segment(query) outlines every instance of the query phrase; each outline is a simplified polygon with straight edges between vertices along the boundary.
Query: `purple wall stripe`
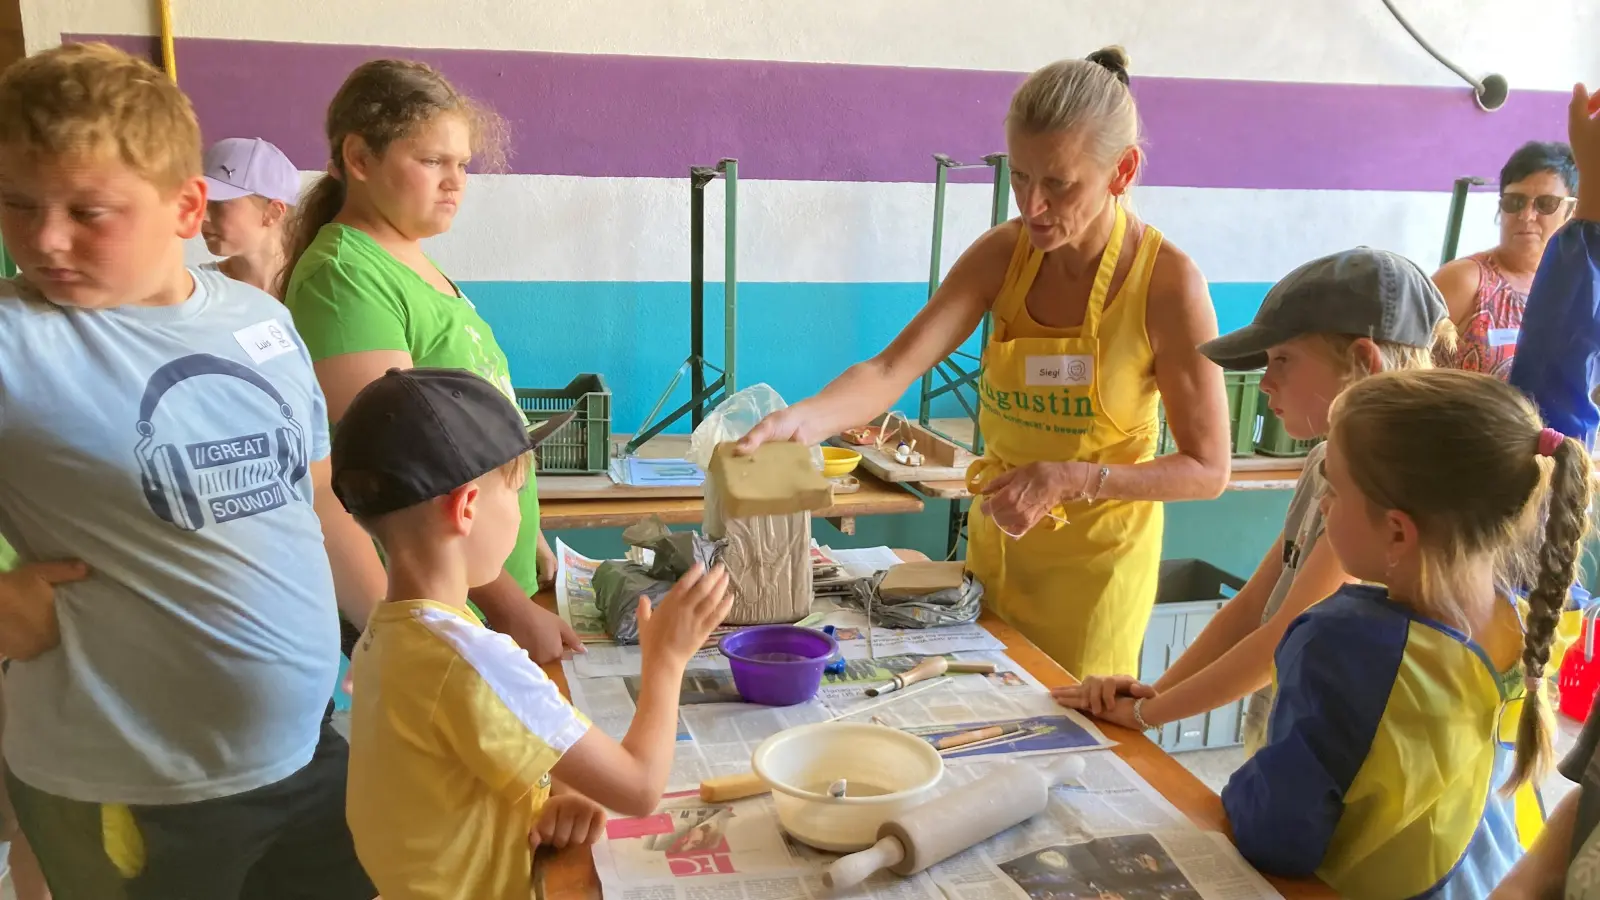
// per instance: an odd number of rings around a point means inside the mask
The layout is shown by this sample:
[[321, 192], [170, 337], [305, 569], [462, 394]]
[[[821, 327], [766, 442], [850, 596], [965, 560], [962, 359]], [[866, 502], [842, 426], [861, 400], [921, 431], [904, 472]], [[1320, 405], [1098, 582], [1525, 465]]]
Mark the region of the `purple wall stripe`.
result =
[[[281, 146], [302, 169], [320, 169], [326, 164], [320, 124], [327, 102], [348, 71], [367, 58], [401, 56], [434, 63], [466, 92], [493, 105], [513, 125], [512, 171], [528, 174], [683, 177], [689, 166], [737, 156], [743, 176], [764, 179], [931, 182], [935, 151], [973, 161], [1003, 147], [1002, 119], [1020, 73], [826, 64], [280, 43], [211, 39], [178, 40], [179, 78], [197, 106], [207, 137], [261, 136]], [[1134, 85], [1148, 133], [1146, 184], [1187, 187], [1446, 191], [1458, 175], [1493, 178], [1512, 149], [1527, 140], [1564, 138], [1566, 96], [1562, 94], [1514, 90], [1508, 106], [1490, 115], [1475, 108], [1469, 89], [1288, 83], [1169, 78], [1135, 78]], [[68, 40], [106, 40], [133, 51], [154, 54], [154, 41], [141, 37], [68, 36]]]

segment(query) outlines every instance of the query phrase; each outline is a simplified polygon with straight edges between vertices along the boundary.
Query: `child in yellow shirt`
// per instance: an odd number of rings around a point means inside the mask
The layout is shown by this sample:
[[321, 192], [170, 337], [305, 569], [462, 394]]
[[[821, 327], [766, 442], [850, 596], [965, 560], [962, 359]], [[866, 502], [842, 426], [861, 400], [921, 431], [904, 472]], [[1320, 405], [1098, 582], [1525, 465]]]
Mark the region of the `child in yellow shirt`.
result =
[[467, 591], [498, 576], [517, 539], [521, 518], [518, 493], [526, 484], [531, 448], [524, 418], [495, 385], [463, 369], [393, 369], [357, 394], [334, 436], [332, 489], [343, 505], [381, 544], [389, 564], [388, 596], [372, 615], [352, 661], [353, 701], [347, 813], [358, 856], [385, 900], [527, 900], [531, 893], [532, 848], [542, 843], [561, 846], [598, 840], [606, 807], [635, 817], [653, 812], [665, 787], [672, 761], [680, 683], [685, 665], [729, 611], [726, 572], [693, 570], [652, 610], [642, 597], [639, 612], [642, 682], [636, 715], [620, 744], [590, 724], [511, 638], [486, 628], [467, 608]]

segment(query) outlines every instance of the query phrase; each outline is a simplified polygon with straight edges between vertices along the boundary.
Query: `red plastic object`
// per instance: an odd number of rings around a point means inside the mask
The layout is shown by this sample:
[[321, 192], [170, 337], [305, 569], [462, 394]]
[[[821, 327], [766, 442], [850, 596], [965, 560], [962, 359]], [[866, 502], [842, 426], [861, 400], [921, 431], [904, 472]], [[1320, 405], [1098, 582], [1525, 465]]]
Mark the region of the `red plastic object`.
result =
[[1600, 647], [1596, 647], [1595, 636], [1596, 618], [1592, 615], [1583, 615], [1581, 635], [1568, 649], [1562, 660], [1558, 675], [1559, 709], [1563, 714], [1580, 722], [1586, 720], [1600, 687]]

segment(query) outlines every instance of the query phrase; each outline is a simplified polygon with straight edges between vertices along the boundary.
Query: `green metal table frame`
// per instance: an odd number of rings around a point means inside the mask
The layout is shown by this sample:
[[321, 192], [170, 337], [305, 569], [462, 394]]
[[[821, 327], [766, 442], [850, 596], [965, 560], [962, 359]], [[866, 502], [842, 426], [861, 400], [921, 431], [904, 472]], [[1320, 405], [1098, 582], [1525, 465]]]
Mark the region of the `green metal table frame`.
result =
[[[736, 258], [737, 159], [723, 158], [714, 167], [696, 166], [690, 168], [690, 353], [624, 450], [629, 455], [686, 415], [690, 417], [692, 427], [699, 427], [705, 415], [737, 390], [736, 359], [737, 295]], [[725, 216], [724, 235], [724, 345], [722, 365], [718, 366], [707, 359], [705, 341], [705, 188], [720, 175], [724, 183]], [[656, 418], [686, 374], [690, 377], [690, 399], [657, 422]], [[716, 376], [708, 382], [708, 372]]]
[[1455, 179], [1454, 183], [1449, 214], [1440, 263], [1441, 266], [1454, 260], [1458, 256], [1459, 241], [1464, 219], [1465, 207], [1467, 197], [1472, 187], [1486, 184], [1483, 179], [1468, 176]]
[[[917, 424], [928, 431], [981, 456], [984, 447], [979, 418], [978, 380], [981, 375], [982, 351], [990, 336], [991, 318], [987, 312], [980, 323], [978, 355], [958, 349], [922, 376]], [[981, 163], [961, 163], [943, 154], [934, 154], [936, 167], [932, 238], [928, 295], [931, 300], [942, 280], [942, 247], [947, 186], [951, 172], [987, 168], [992, 170], [991, 228], [1009, 219], [1011, 197], [1009, 160], [1005, 153], [986, 155]], [[932, 401], [947, 394], [957, 402], [972, 421], [972, 438], [970, 442], [943, 432], [932, 425]], [[951, 499], [948, 520], [948, 556], [953, 557], [965, 535], [965, 510], [962, 499]], [[941, 383], [935, 384], [935, 374]]]

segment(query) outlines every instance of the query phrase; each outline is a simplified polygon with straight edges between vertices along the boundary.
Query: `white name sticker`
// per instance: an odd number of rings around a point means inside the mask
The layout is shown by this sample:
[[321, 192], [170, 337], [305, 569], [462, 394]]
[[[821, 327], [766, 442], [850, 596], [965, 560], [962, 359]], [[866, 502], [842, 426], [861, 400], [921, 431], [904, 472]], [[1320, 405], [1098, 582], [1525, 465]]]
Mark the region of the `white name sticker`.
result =
[[1094, 359], [1092, 355], [1062, 355], [1058, 356], [1029, 356], [1026, 361], [1027, 373], [1026, 384], [1030, 386], [1086, 386], [1092, 384], [1094, 372]]
[[1487, 335], [1488, 345], [1496, 348], [1516, 344], [1521, 329], [1513, 328], [1488, 329]]
[[235, 332], [234, 336], [236, 340], [253, 361], [258, 365], [276, 357], [296, 350], [296, 345], [289, 333], [276, 319], [270, 319]]

